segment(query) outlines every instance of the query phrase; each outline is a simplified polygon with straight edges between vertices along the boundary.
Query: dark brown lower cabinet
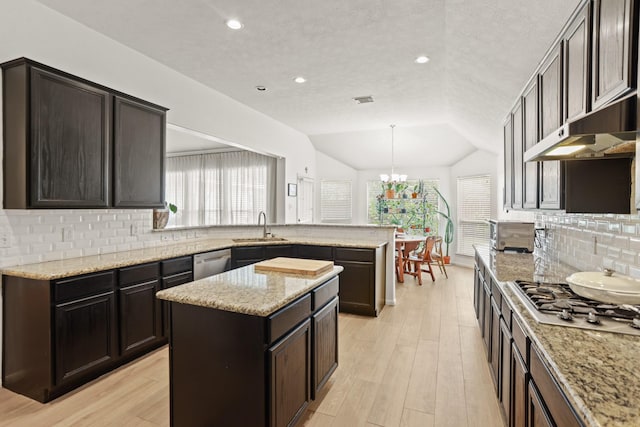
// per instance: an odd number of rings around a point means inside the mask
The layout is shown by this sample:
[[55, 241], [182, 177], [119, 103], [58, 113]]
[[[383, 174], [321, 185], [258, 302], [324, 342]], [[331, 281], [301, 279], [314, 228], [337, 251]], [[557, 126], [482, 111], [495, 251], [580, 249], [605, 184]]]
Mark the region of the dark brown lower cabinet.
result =
[[498, 396], [500, 398], [500, 359], [501, 355], [500, 348], [500, 340], [501, 336], [500, 331], [500, 310], [493, 297], [491, 297], [491, 329], [490, 352], [489, 363], [490, 361], [490, 370]]
[[512, 389], [511, 376], [512, 342], [511, 337], [511, 333], [507, 324], [504, 319], [500, 319], [500, 350], [501, 354], [500, 361], [500, 399], [502, 406], [503, 412], [507, 421], [507, 426], [509, 426], [509, 415], [511, 411], [511, 393]]
[[[169, 288], [193, 281], [193, 275], [191, 270], [185, 272], [176, 274], [169, 276], [163, 277], [161, 286], [163, 290]], [[165, 301], [161, 301], [162, 308], [163, 330], [162, 332], [165, 337], [169, 337], [170, 319], [170, 304]]]
[[[517, 315], [499, 282], [495, 280], [485, 259], [477, 255], [476, 262], [474, 284], [474, 300], [477, 307], [479, 325], [488, 354], [488, 362], [507, 427], [583, 427], [584, 425], [548, 367], [548, 363], [536, 346], [535, 340], [530, 336], [523, 320]], [[486, 283], [491, 283], [490, 289]]]
[[158, 262], [54, 280], [29, 279], [5, 275], [2, 277], [3, 331], [3, 362], [2, 383], [3, 387], [41, 402], [47, 402], [165, 343], [166, 339], [162, 337], [161, 303], [154, 297], [159, 285], [159, 271]]
[[512, 347], [511, 369], [512, 375], [512, 399], [511, 418], [513, 427], [526, 427], [527, 415], [527, 394], [528, 374], [526, 364], [514, 343]]
[[551, 422], [550, 417], [533, 382], [531, 380], [528, 387], [528, 427], [554, 427], [554, 424]]
[[294, 425], [303, 413], [310, 401], [311, 353], [311, 325], [310, 320], [306, 320], [284, 338], [268, 350], [270, 362], [270, 384], [271, 390], [270, 395], [271, 427], [283, 427]]
[[118, 357], [117, 344], [115, 306], [115, 295], [113, 291], [57, 305], [54, 307], [56, 328], [55, 351], [55, 385], [61, 385], [81, 378], [89, 372], [113, 362]]
[[337, 366], [338, 327], [337, 306], [338, 278], [333, 277], [284, 307], [267, 316], [250, 315], [179, 303], [171, 302], [170, 365], [170, 393], [171, 425], [183, 427], [197, 426], [254, 427], [270, 427], [293, 426], [301, 416], [312, 398], [322, 387]]
[[159, 289], [159, 280], [153, 280], [119, 289], [119, 310], [120, 332], [120, 352], [122, 356], [128, 356], [162, 338], [161, 302], [154, 296]]
[[334, 298], [331, 302], [313, 316], [313, 349], [312, 353], [314, 357], [313, 364], [312, 397], [314, 400], [316, 395], [327, 381], [338, 366], [338, 298]]

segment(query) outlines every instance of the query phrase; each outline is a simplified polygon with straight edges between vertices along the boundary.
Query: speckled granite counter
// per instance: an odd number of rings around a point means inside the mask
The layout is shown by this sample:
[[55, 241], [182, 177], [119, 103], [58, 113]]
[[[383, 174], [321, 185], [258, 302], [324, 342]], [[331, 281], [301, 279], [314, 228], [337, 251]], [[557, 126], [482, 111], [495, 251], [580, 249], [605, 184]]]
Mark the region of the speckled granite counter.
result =
[[490, 269], [513, 311], [525, 328], [532, 341], [545, 357], [545, 361], [572, 405], [586, 425], [597, 427], [624, 426], [640, 426], [640, 339], [636, 336], [586, 330], [537, 323], [504, 282], [518, 279], [548, 281], [565, 281], [565, 277], [576, 269], [532, 254], [515, 254], [495, 252], [486, 247], [476, 247], [477, 252], [483, 261]]
[[283, 241], [257, 242], [235, 242], [231, 239], [188, 240], [183, 242], [136, 250], [132, 250], [106, 254], [8, 267], [1, 269], [0, 274], [39, 280], [51, 280], [79, 275], [150, 262], [226, 248], [244, 246], [273, 245], [285, 245], [296, 244], [374, 249], [383, 246], [387, 242], [364, 242], [338, 238], [334, 239], [298, 238], [287, 238]]
[[254, 272], [254, 264], [233, 270], [193, 282], [163, 290], [157, 293], [157, 297], [164, 300], [240, 313], [261, 316], [267, 316], [271, 314], [307, 292], [343, 271], [343, 267], [335, 265], [330, 272], [312, 278], [304, 276], [273, 272]]

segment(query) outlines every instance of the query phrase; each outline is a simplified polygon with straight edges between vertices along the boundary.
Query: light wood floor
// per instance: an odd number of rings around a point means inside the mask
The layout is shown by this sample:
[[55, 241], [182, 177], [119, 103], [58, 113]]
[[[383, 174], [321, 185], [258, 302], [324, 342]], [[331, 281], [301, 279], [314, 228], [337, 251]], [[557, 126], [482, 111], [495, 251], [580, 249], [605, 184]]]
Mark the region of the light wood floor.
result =
[[[385, 307], [378, 319], [351, 315], [340, 315], [339, 336], [340, 365], [317, 400], [311, 404], [300, 426], [345, 426], [426, 427], [503, 426], [472, 304], [473, 283], [472, 270], [459, 267], [449, 267], [449, 280], [437, 272], [435, 284], [425, 275], [422, 288], [410, 277], [396, 287], [397, 305]], [[165, 347], [48, 404], [41, 404], [3, 389], [0, 390], [0, 426], [169, 426], [168, 351]]]

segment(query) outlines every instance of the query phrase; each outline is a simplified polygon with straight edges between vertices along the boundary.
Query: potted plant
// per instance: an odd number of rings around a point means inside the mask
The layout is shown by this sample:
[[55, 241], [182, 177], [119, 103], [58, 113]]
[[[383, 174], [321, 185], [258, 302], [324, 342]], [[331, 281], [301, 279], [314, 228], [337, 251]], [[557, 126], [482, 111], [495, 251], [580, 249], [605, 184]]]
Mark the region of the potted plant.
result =
[[413, 185], [411, 195], [412, 199], [416, 199], [418, 195], [419, 184]]
[[444, 212], [438, 211], [439, 214], [443, 216], [446, 220], [445, 232], [443, 238], [446, 245], [446, 252], [443, 258], [445, 264], [450, 264], [449, 247], [453, 240], [454, 226], [451, 218], [450, 207], [447, 201], [437, 188], [434, 188], [439, 197], [443, 200], [446, 208], [446, 215]]
[[169, 213], [177, 213], [177, 208], [176, 204], [168, 203], [165, 201], [163, 209], [153, 209], [153, 229], [164, 229], [167, 224], [169, 217]]
[[385, 194], [387, 199], [393, 199], [395, 195], [394, 184], [392, 181], [390, 181], [386, 183], [386, 189]]

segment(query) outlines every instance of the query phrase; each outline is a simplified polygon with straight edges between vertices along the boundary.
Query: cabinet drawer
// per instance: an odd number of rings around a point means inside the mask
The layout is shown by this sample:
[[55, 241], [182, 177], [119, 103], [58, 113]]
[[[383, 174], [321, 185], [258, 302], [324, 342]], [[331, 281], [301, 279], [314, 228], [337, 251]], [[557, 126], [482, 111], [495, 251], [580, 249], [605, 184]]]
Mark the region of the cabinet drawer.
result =
[[527, 337], [523, 329], [515, 317], [513, 317], [512, 324], [512, 334], [514, 342], [526, 364], [528, 365], [527, 342]]
[[163, 277], [162, 282], [162, 289], [166, 289], [169, 288], [193, 281], [193, 276], [191, 270], [186, 272], [177, 274]]
[[265, 246], [265, 258], [270, 259], [278, 257], [292, 257], [293, 253], [293, 246], [289, 245], [277, 245], [273, 246]]
[[491, 293], [499, 309], [501, 308], [502, 300], [502, 294], [496, 281], [492, 278], [490, 279], [491, 287]]
[[370, 262], [374, 262], [375, 257], [374, 250], [370, 249], [364, 249], [342, 248], [335, 248], [335, 260], [353, 261]]
[[191, 271], [193, 267], [193, 262], [191, 256], [184, 256], [186, 257], [175, 258], [170, 260], [162, 261], [161, 266], [162, 276], [168, 276], [189, 271]]
[[308, 294], [280, 310], [268, 318], [267, 331], [268, 344], [273, 343], [303, 320], [309, 317], [311, 313], [311, 295]]
[[333, 260], [333, 248], [324, 246], [300, 245], [297, 249], [297, 257], [302, 258], [324, 260]]
[[257, 259], [261, 260], [264, 259], [265, 247], [260, 246], [258, 247], [238, 247], [232, 248], [232, 258], [235, 260]]
[[556, 425], [570, 427], [580, 427], [581, 423], [577, 419], [565, 397], [554, 379], [542, 361], [537, 349], [532, 345], [531, 347], [529, 369], [531, 377], [540, 393], [544, 402]]
[[512, 320], [512, 315], [511, 310], [507, 302], [506, 303], [506, 298], [502, 297], [501, 309], [501, 313], [504, 320], [509, 330], [511, 330]]
[[122, 268], [119, 271], [119, 286], [124, 286], [130, 284], [138, 283], [157, 279], [160, 275], [160, 264], [156, 262], [156, 263], [143, 264], [130, 267]]
[[322, 307], [329, 301], [338, 294], [339, 286], [339, 280], [337, 276], [327, 282], [312, 291], [312, 310], [314, 311]]
[[55, 282], [54, 289], [54, 296], [55, 302], [61, 302], [81, 298], [106, 292], [113, 291], [115, 280], [115, 271], [111, 271], [103, 272], [95, 274], [67, 279]]

